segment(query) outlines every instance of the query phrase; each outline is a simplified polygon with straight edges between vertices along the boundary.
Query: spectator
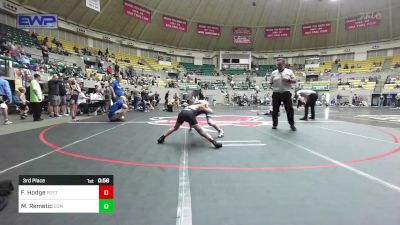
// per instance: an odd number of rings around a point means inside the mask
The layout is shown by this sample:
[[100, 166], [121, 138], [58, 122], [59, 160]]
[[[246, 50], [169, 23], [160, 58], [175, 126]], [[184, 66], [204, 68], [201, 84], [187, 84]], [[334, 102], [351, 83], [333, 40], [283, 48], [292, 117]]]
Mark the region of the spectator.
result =
[[34, 79], [31, 81], [30, 86], [30, 102], [34, 121], [40, 121], [44, 120], [41, 117], [42, 107], [42, 103], [43, 97], [42, 90], [40, 86], [39, 81], [41, 80], [41, 76], [38, 74], [34, 74]]
[[114, 66], [114, 71], [116, 75], [118, 75], [120, 70], [120, 68], [118, 64], [116, 62]]
[[156, 91], [154, 95], [155, 102], [155, 106], [159, 106], [158, 105], [160, 101], [160, 98], [158, 92]]
[[381, 94], [378, 100], [378, 103], [379, 107], [383, 107], [383, 104], [385, 99], [383, 95], [384, 94]]
[[104, 73], [104, 70], [103, 65], [101, 61], [99, 61], [98, 64], [97, 73]]
[[338, 93], [336, 99], [337, 97], [337, 103], [340, 107], [342, 97], [340, 93]]
[[149, 94], [147, 90], [145, 89], [143, 89], [141, 93], [141, 105], [143, 110], [141, 111], [145, 112], [149, 112], [149, 110], [147, 106], [149, 102]]
[[109, 56], [109, 52], [108, 48], [106, 48], [105, 55], [107, 58]]
[[20, 115], [20, 119], [22, 120], [26, 119], [28, 111], [27, 105], [28, 101], [27, 103], [25, 92], [26, 94], [26, 89], [22, 87], [21, 87], [17, 89], [19, 90], [17, 91], [16, 92], [16, 97], [18, 98], [18, 102], [19, 103], [15, 102], [18, 107], [19, 107]]
[[127, 100], [125, 96], [121, 96], [110, 108], [110, 110], [108, 114], [108, 119], [109, 117], [110, 122], [123, 121], [124, 121], [125, 117], [125, 115], [128, 110]]
[[357, 94], [355, 93], [352, 98], [352, 105], [356, 105], [357, 98]]
[[57, 73], [56, 75], [55, 73], [50, 81], [48, 81], [48, 99], [49, 97], [48, 109], [49, 117], [52, 117], [56, 118], [62, 116], [60, 115], [59, 115], [60, 95], [60, 86]]
[[38, 38], [36, 33], [34, 31], [31, 33], [31, 37], [35, 39], [37, 39]]
[[400, 107], [400, 93], [399, 93], [395, 96], [396, 102], [396, 107]]
[[68, 111], [67, 108], [67, 92], [64, 79], [62, 75], [60, 73], [59, 80], [59, 85], [60, 103], [60, 115], [69, 116], [67, 112]]
[[112, 95], [114, 101], [118, 100], [116, 99], [124, 95], [123, 89], [122, 88], [120, 84], [121, 80], [122, 82], [122, 77], [121, 75], [117, 75], [117, 79], [113, 82], [112, 83], [111, 87], [110, 88]]
[[43, 47], [42, 45], [42, 51], [43, 63], [45, 64], [49, 64], [49, 52], [48, 47], [44, 45]]
[[113, 70], [111, 65], [110, 64], [107, 68], [107, 74], [109, 75], [113, 73]]
[[138, 110], [138, 105], [141, 100], [141, 96], [140, 92], [135, 88], [137, 87], [135, 87], [132, 92], [133, 101], [132, 103], [134, 110]]
[[392, 103], [392, 94], [388, 94], [386, 97], [387, 104], [385, 104], [389, 107], [391, 107]]
[[165, 95], [164, 98], [165, 101], [164, 104], [165, 107], [164, 107], [166, 110], [169, 99], [169, 90], [168, 90]]
[[79, 50], [74, 44], [73, 49], [73, 51], [77, 54], [79, 54]]
[[82, 94], [81, 89], [78, 82], [74, 79], [70, 80], [70, 90], [71, 94], [70, 103], [70, 114], [72, 118], [72, 121], [77, 121], [76, 117], [78, 101], [80, 95]]
[[7, 125], [13, 124], [12, 123], [8, 117], [8, 107], [6, 103], [12, 103], [12, 95], [9, 83], [8, 82], [8, 81], [3, 78], [4, 74], [5, 73], [0, 73], [0, 111], [2, 112], [4, 120], [4, 124]]

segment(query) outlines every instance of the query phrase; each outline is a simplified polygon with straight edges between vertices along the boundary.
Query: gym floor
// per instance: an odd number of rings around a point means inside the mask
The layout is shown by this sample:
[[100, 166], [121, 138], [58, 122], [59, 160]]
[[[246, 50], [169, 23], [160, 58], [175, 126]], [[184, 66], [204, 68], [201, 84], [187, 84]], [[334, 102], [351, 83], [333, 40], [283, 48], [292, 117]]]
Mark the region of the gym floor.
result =
[[[1, 224], [14, 225], [42, 225], [46, 224], [69, 225], [77, 224], [166, 225], [178, 224], [215, 225], [391, 225], [400, 225], [400, 110], [374, 108], [321, 108], [317, 109], [317, 119], [313, 121], [298, 121], [304, 111], [296, 111], [296, 132], [290, 131], [283, 109], [277, 131], [271, 129], [271, 117], [258, 115], [254, 110], [223, 108], [216, 109], [214, 119], [225, 130], [225, 137], [219, 140], [225, 145], [218, 151], [194, 131], [183, 128], [167, 138], [164, 144], [156, 144], [156, 139], [174, 123], [177, 113], [157, 112], [146, 113], [130, 112], [123, 123], [109, 123], [104, 115], [73, 123], [68, 123], [8, 134], [0, 135], [0, 180], [9, 179], [18, 185], [18, 175], [37, 174], [74, 175], [107, 174], [114, 175], [115, 209], [113, 214], [18, 214], [18, 194], [16, 190], [9, 198], [9, 205], [0, 214]], [[216, 131], [206, 126], [206, 131], [217, 137]], [[204, 118], [199, 118], [201, 124], [206, 125]]]

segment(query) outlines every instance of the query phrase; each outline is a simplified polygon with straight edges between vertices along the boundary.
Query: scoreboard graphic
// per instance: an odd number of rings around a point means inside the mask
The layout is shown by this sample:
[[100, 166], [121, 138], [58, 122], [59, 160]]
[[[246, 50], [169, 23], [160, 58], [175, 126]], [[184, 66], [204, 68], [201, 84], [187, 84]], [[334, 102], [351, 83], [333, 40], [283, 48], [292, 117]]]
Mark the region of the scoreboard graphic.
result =
[[114, 213], [114, 196], [113, 175], [20, 175], [18, 192], [19, 200], [18, 205], [19, 213]]

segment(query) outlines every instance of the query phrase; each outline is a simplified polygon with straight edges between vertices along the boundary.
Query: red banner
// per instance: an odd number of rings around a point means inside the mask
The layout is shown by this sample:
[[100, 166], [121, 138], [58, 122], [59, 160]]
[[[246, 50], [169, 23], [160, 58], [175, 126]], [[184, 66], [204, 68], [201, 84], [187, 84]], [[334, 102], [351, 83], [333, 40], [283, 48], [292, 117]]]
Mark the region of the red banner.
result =
[[197, 33], [199, 34], [213, 36], [219, 37], [220, 35], [220, 27], [215, 25], [203, 24], [197, 24]]
[[382, 15], [381, 14], [380, 12], [375, 12], [371, 13], [368, 13], [360, 16], [349, 18], [347, 18], [345, 22], [345, 26], [346, 30], [351, 30], [369, 27], [372, 26], [376, 26], [380, 24]]
[[164, 27], [172, 29], [175, 29], [183, 32], [187, 32], [187, 21], [182, 20], [174, 17], [166, 16], [164, 14], [163, 19]]
[[233, 43], [236, 44], [251, 44], [252, 42], [252, 29], [249, 27], [233, 27]]
[[290, 37], [291, 29], [291, 27], [268, 27], [270, 28], [265, 28], [265, 38], [273, 38], [286, 37]]
[[310, 24], [303, 25], [302, 28], [302, 32], [304, 36], [317, 35], [323, 34], [327, 34], [331, 32], [331, 23], [329, 22], [326, 23]]
[[151, 23], [151, 16], [152, 12], [149, 10], [145, 8], [128, 1], [124, 1], [124, 13], [129, 16], [133, 17], [146, 22], [149, 23]]

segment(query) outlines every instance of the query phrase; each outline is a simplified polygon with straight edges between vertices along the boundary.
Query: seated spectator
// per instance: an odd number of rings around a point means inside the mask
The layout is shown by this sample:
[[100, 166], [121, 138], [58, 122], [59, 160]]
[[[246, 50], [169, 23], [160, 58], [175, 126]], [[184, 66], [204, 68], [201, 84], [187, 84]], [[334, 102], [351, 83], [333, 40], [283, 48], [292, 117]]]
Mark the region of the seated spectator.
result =
[[31, 37], [35, 39], [37, 39], [38, 38], [36, 33], [34, 31], [31, 33]]
[[28, 57], [26, 57], [24, 53], [18, 53], [16, 57], [16, 60], [21, 64], [26, 65], [30, 64], [30, 61]]
[[0, 42], [0, 54], [4, 55], [2, 54], [7, 55], [9, 53], [9, 49], [7, 45], [7, 43], [5, 39], [1, 39]]
[[127, 100], [125, 96], [121, 96], [110, 108], [110, 110], [108, 114], [108, 119], [109, 117], [110, 122], [123, 121], [124, 121], [125, 117], [125, 115], [128, 110]]
[[73, 51], [78, 54], [79, 54], [79, 50], [74, 44], [73, 49]]
[[104, 73], [104, 70], [103, 65], [100, 60], [98, 63], [97, 73]]

